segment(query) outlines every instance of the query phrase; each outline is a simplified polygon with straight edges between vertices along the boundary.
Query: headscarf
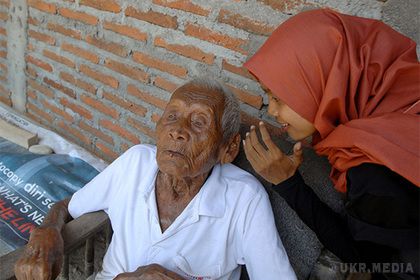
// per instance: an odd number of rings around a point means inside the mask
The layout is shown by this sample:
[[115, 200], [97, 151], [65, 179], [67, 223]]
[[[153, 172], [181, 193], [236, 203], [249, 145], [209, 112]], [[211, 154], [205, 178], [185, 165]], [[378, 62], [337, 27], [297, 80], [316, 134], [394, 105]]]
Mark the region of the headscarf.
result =
[[374, 163], [384, 165], [418, 186], [420, 181], [419, 133], [420, 127], [419, 117], [420, 107], [420, 65], [417, 58], [415, 42], [392, 29], [381, 21], [342, 14], [328, 9], [303, 12], [289, 19], [278, 27], [258, 51], [244, 66], [252, 73], [281, 100], [301, 116], [313, 124], [317, 131], [313, 139], [314, 149], [318, 154], [327, 156], [332, 167], [330, 176], [337, 190], [346, 192], [346, 173], [349, 168], [365, 163]]

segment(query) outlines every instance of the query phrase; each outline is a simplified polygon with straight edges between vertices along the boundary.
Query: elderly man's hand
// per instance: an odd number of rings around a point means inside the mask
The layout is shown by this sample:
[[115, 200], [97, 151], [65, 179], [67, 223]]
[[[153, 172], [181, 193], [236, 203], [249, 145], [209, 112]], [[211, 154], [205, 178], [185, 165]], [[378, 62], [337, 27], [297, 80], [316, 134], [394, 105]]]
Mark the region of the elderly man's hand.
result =
[[303, 160], [303, 156], [301, 144], [299, 141], [293, 148], [293, 154], [288, 156], [279, 149], [272, 140], [263, 122], [260, 122], [260, 130], [263, 141], [267, 149], [260, 143], [257, 136], [255, 127], [252, 125], [250, 133], [247, 133], [246, 138], [243, 143], [246, 156], [249, 161], [256, 172], [269, 182], [274, 184], [278, 184], [293, 176]]
[[183, 280], [184, 278], [173, 272], [157, 264], [152, 264], [146, 266], [140, 267], [135, 271], [131, 273], [122, 273], [118, 275], [114, 280]]
[[45, 226], [43, 227], [37, 228], [32, 231], [29, 242], [26, 246], [22, 256], [15, 265], [15, 275], [18, 280], [29, 279], [41, 280], [50, 279], [55, 279], [60, 273], [62, 264], [64, 243], [60, 231], [56, 227], [50, 226]]

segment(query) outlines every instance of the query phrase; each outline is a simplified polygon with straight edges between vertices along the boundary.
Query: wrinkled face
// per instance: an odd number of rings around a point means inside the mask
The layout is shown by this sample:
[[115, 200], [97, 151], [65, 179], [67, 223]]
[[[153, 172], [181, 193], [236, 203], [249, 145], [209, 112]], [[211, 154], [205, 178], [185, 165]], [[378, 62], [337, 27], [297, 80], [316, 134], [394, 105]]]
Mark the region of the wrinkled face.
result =
[[271, 92], [265, 88], [264, 89], [267, 93], [269, 98], [269, 102], [268, 113], [273, 116], [282, 127], [288, 134], [291, 138], [297, 141], [302, 140], [309, 136], [313, 134], [316, 130], [313, 124], [302, 117], [294, 111], [288, 106], [275, 96]]
[[212, 92], [193, 85], [185, 85], [175, 91], [170, 100], [163, 114], [156, 127], [157, 135], [157, 160], [159, 168], [162, 172], [170, 174], [179, 177], [195, 177], [209, 171], [219, 160], [219, 152], [222, 146], [223, 134], [221, 127], [221, 122], [224, 106], [224, 96], [217, 92]]

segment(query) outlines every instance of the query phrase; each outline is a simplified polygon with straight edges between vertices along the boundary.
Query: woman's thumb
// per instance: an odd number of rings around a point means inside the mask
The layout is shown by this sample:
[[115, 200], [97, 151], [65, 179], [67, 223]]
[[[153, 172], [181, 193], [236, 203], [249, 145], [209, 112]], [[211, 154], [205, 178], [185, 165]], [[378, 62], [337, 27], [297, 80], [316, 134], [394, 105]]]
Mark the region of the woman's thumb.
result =
[[299, 142], [295, 144], [293, 148], [293, 161], [299, 166], [303, 160], [303, 153], [302, 144], [303, 143]]

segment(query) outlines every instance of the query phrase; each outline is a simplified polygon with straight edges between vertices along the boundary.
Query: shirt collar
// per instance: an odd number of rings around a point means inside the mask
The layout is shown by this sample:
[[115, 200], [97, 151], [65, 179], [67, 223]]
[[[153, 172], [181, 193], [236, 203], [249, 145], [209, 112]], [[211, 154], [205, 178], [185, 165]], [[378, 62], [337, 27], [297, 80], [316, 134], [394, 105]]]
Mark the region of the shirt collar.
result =
[[221, 217], [224, 215], [226, 204], [226, 192], [227, 186], [221, 175], [221, 164], [216, 164], [213, 169], [210, 175], [202, 187], [198, 195], [198, 208], [198, 214], [201, 215], [217, 217]]
[[[221, 217], [224, 215], [226, 204], [226, 194], [227, 186], [221, 175], [221, 164], [216, 164], [210, 174], [206, 181], [194, 199], [196, 201], [194, 206], [195, 210], [194, 212], [198, 211], [198, 215], [210, 216], [215, 217]], [[156, 177], [158, 172], [157, 163], [154, 164], [151, 168], [155, 169], [153, 174], [154, 176], [152, 181], [146, 189], [145, 187], [144, 196], [145, 201], [147, 201], [155, 186]]]

